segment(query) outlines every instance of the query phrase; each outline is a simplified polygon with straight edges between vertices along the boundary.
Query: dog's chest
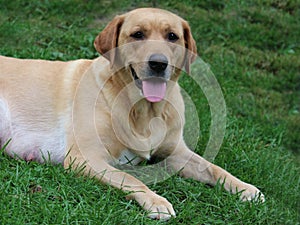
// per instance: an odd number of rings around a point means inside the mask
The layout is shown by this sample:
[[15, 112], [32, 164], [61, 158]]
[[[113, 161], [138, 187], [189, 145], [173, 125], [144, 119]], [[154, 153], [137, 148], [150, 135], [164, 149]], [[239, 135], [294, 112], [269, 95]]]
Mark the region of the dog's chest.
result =
[[128, 164], [132, 165], [136, 165], [140, 163], [142, 160], [143, 162], [143, 158], [140, 157], [129, 150], [127, 149], [126, 149], [122, 151], [118, 159], [118, 163], [122, 165]]

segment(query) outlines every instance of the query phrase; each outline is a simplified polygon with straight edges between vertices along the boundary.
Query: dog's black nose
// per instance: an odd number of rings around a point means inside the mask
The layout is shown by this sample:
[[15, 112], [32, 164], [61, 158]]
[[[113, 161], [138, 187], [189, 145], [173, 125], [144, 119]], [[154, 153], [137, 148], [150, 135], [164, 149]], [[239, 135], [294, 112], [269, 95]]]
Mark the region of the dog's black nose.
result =
[[158, 73], [163, 71], [167, 68], [168, 64], [168, 60], [166, 56], [162, 54], [154, 54], [150, 56], [149, 61], [148, 63], [150, 68], [154, 71]]

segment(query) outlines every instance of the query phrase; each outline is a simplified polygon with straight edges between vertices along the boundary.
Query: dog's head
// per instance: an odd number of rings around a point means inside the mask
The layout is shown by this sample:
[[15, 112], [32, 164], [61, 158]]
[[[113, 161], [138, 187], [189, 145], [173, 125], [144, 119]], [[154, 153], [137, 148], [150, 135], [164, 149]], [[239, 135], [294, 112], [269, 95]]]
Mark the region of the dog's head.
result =
[[131, 74], [138, 88], [140, 88], [148, 101], [153, 102], [161, 101], [164, 97], [166, 90], [166, 82], [171, 79], [177, 81], [181, 69], [185, 68], [188, 73], [190, 65], [195, 59], [196, 55], [196, 45], [187, 22], [174, 14], [164, 10], [151, 8], [137, 9], [123, 15], [115, 17], [97, 37], [94, 43], [96, 50], [110, 61], [112, 68], [116, 65], [126, 67]]

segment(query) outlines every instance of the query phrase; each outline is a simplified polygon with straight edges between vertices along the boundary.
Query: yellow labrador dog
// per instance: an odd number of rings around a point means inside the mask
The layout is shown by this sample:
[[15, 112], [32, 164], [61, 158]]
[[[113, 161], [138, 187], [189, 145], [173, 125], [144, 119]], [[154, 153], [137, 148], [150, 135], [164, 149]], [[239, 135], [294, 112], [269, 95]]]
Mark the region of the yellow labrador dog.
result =
[[96, 50], [103, 55], [93, 60], [78, 60], [67, 62], [39, 60], [24, 60], [0, 56], [0, 138], [2, 145], [7, 144], [6, 151], [9, 155], [29, 161], [33, 160], [41, 162], [48, 159], [55, 163], [63, 163], [66, 168], [71, 167], [83, 166], [85, 172], [128, 193], [128, 197], [136, 200], [149, 214], [151, 218], [166, 220], [176, 215], [171, 203], [151, 190], [141, 181], [132, 175], [114, 167], [118, 162], [129, 161], [137, 163], [142, 159], [149, 159], [154, 156], [163, 157], [168, 168], [178, 172], [184, 177], [190, 178], [213, 185], [218, 182], [223, 183], [226, 190], [234, 193], [242, 191], [241, 196], [242, 200], [263, 199], [263, 196], [257, 188], [238, 179], [219, 167], [207, 161], [189, 149], [183, 140], [184, 104], [177, 81], [182, 68], [188, 71], [191, 63], [195, 60], [196, 46], [187, 21], [167, 11], [151, 8], [143, 8], [115, 17], [96, 38], [94, 43]]

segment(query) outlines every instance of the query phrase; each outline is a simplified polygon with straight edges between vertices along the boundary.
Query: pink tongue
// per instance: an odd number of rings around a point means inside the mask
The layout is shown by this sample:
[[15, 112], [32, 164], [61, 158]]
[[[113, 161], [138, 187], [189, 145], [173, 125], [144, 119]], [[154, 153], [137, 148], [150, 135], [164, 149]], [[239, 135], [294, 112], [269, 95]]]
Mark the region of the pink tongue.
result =
[[146, 99], [150, 102], [158, 102], [162, 100], [165, 96], [166, 90], [166, 81], [160, 78], [151, 78], [142, 81], [142, 85], [143, 93]]

